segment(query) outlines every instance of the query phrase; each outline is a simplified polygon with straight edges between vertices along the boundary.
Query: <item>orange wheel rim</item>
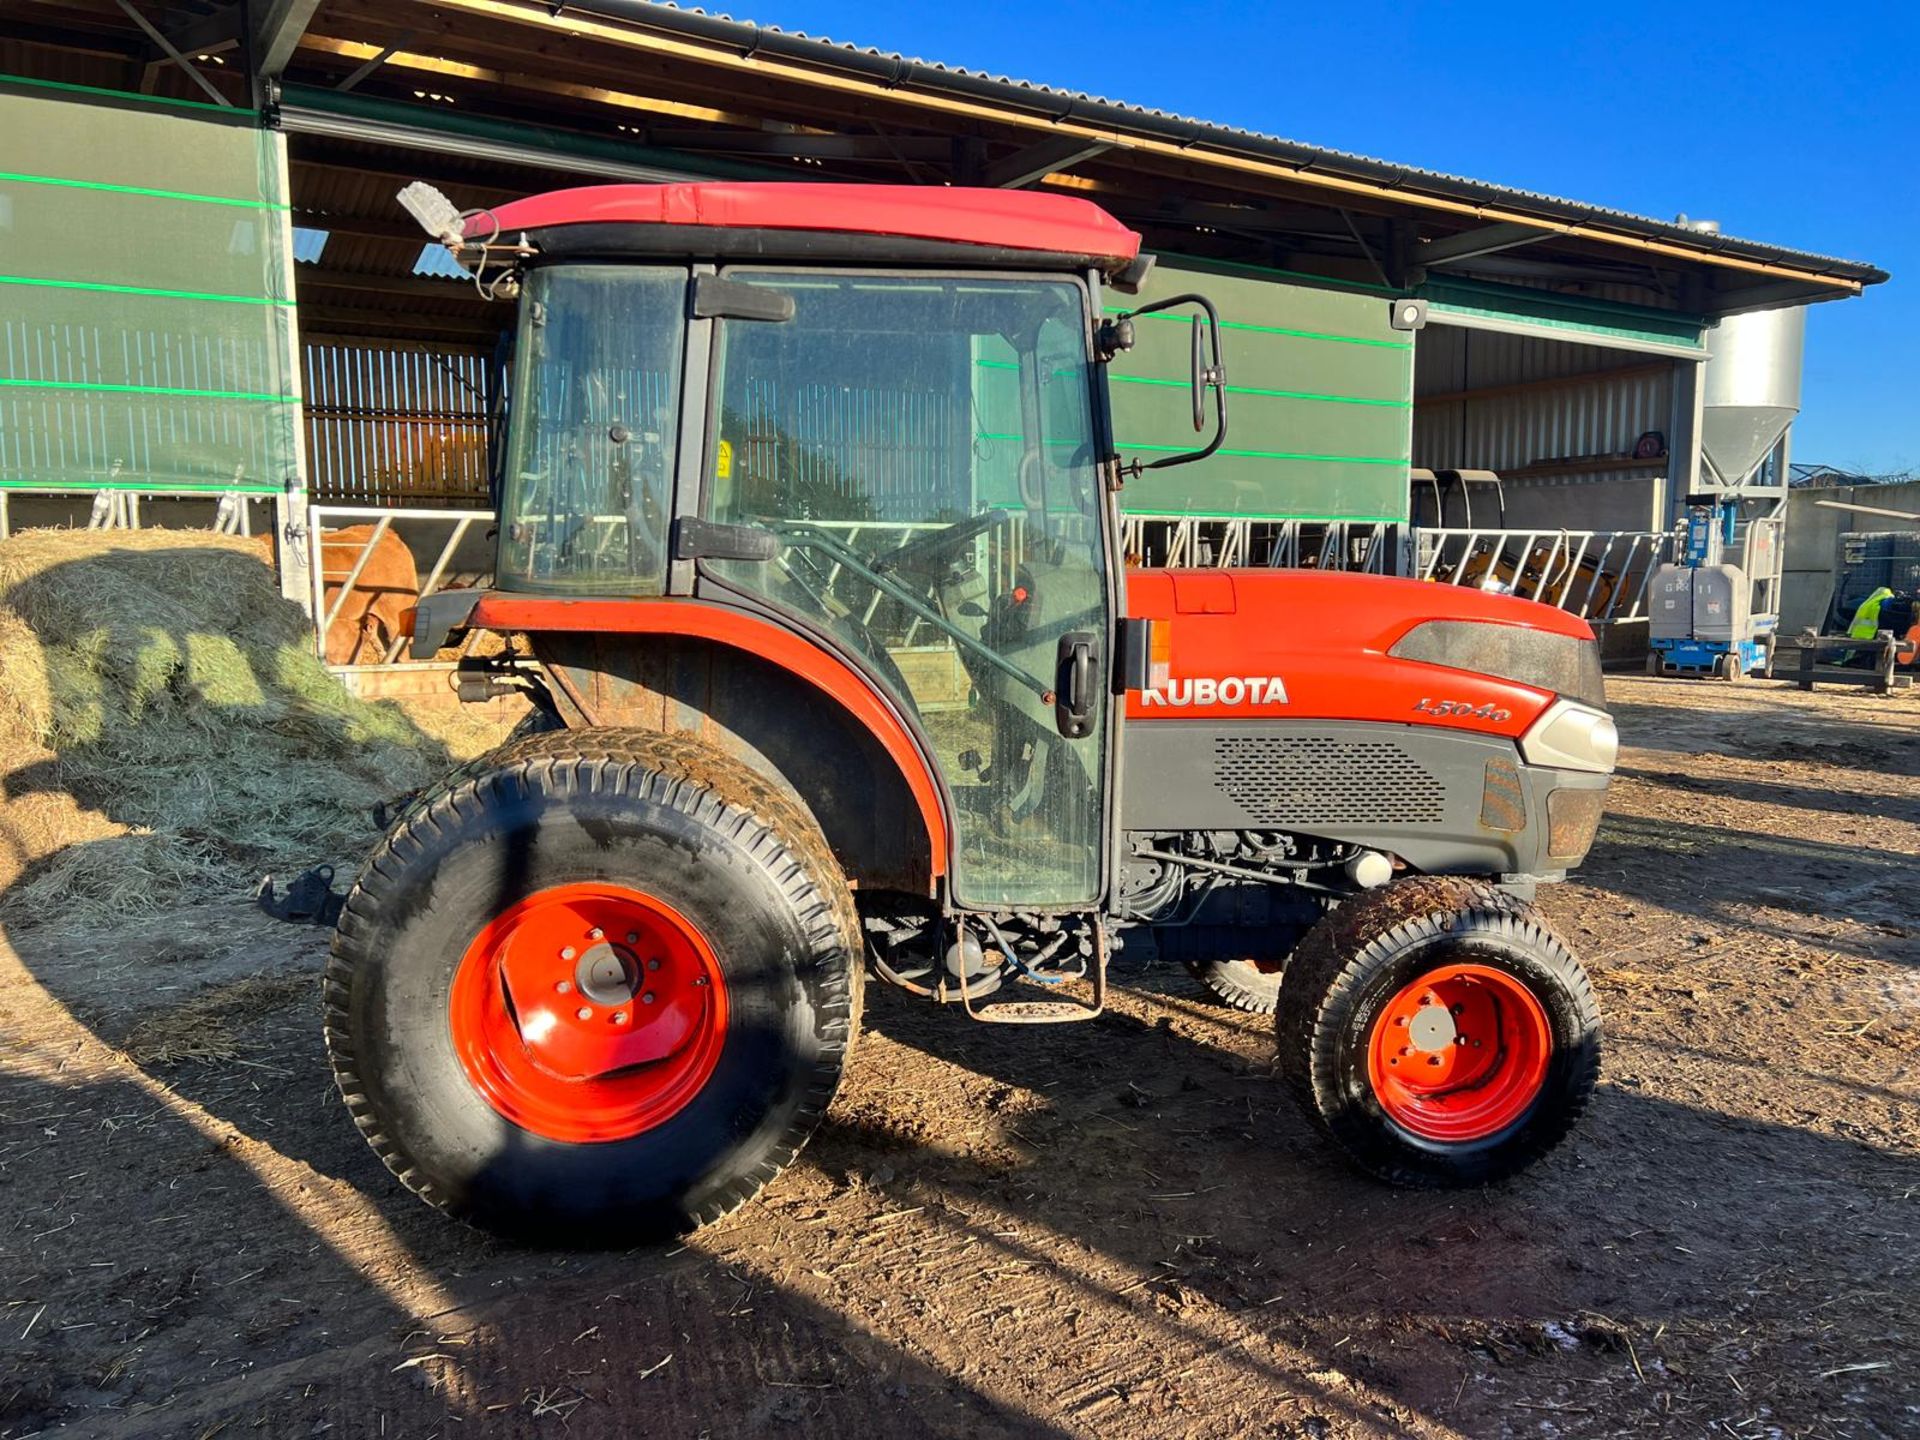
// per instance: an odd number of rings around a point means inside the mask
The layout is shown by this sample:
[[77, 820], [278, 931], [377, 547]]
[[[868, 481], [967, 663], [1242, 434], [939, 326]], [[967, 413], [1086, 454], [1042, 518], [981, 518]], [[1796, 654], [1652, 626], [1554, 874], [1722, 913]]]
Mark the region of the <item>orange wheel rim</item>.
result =
[[448, 1015], [455, 1050], [470, 1081], [498, 1114], [522, 1128], [553, 1140], [580, 1143], [626, 1139], [662, 1124], [698, 1095], [715, 1070], [724, 1043], [728, 1008], [726, 985], [711, 947], [697, 928], [674, 909], [636, 889], [586, 882], [553, 887], [525, 898], [492, 920], [469, 945], [453, 978]]
[[1456, 963], [1429, 971], [1396, 993], [1377, 1018], [1368, 1044], [1369, 1080], [1382, 1110], [1395, 1124], [1426, 1140], [1458, 1143], [1485, 1139], [1503, 1132], [1524, 1116], [1543, 1089], [1554, 1046], [1546, 1011], [1532, 990], [1515, 976], [1486, 966]]

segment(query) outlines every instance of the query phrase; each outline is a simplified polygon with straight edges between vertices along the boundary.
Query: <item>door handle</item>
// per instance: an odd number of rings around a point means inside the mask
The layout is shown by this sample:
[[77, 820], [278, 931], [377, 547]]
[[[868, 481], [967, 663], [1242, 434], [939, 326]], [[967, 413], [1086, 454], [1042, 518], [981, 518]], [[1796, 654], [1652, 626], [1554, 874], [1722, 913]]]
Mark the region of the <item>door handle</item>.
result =
[[1075, 739], [1086, 737], [1093, 729], [1093, 709], [1098, 691], [1095, 681], [1095, 636], [1084, 632], [1071, 632], [1061, 637], [1057, 649], [1055, 713], [1057, 730], [1066, 738]]

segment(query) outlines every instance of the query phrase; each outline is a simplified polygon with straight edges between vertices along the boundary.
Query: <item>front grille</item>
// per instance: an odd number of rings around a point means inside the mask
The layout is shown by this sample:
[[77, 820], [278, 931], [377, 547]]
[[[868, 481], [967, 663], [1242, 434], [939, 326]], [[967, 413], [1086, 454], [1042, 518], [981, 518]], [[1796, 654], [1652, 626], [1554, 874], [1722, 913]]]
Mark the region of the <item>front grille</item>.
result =
[[1213, 783], [1257, 824], [1282, 826], [1412, 824], [1439, 824], [1444, 818], [1445, 787], [1397, 743], [1386, 741], [1350, 741], [1314, 736], [1215, 736]]

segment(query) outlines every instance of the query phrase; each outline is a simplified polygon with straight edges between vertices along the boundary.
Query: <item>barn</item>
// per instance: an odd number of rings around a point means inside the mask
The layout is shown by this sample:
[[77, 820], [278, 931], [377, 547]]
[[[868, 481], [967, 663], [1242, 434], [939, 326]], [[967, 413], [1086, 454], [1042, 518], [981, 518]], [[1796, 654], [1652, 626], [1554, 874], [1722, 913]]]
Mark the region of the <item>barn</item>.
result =
[[[0, 20], [0, 523], [207, 524], [276, 536], [289, 593], [326, 606], [310, 565], [313, 536], [354, 525], [402, 535], [428, 588], [481, 573], [507, 307], [488, 301], [394, 203], [403, 184], [426, 179], [466, 209], [583, 182], [732, 178], [1025, 187], [1090, 198], [1142, 233], [1159, 259], [1145, 298], [1204, 288], [1226, 327], [1231, 441], [1204, 464], [1142, 476], [1125, 491], [1128, 550], [1148, 563], [1321, 565], [1398, 571], [1532, 592], [1644, 645], [1645, 588], [1688, 498], [1718, 488], [1742, 505], [1756, 572], [1777, 561], [1804, 306], [1854, 297], [1887, 277], [1877, 268], [1500, 186], [642, 0], [436, 0], [399, 6], [366, 0], [25, 0]], [[1118, 440], [1136, 458], [1186, 445], [1183, 333], [1150, 325], [1113, 374]], [[989, 414], [951, 415], [880, 377], [857, 401], [871, 422], [834, 443], [928, 454], [991, 439]]]

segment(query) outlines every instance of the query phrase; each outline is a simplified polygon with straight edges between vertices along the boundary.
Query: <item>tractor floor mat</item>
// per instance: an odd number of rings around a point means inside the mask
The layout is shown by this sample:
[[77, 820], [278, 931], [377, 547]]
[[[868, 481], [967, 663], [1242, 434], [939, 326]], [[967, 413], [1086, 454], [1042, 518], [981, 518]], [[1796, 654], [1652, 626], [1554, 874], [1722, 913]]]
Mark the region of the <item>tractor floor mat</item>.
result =
[[276, 890], [274, 877], [270, 874], [263, 876], [256, 894], [256, 904], [268, 915], [284, 922], [300, 924], [308, 923], [330, 928], [337, 923], [345, 898], [344, 893], [335, 891], [332, 886], [335, 872], [331, 865], [322, 864], [310, 868], [292, 879], [283, 890]]

